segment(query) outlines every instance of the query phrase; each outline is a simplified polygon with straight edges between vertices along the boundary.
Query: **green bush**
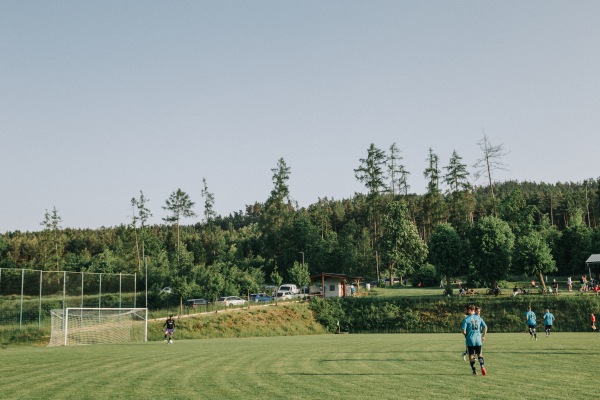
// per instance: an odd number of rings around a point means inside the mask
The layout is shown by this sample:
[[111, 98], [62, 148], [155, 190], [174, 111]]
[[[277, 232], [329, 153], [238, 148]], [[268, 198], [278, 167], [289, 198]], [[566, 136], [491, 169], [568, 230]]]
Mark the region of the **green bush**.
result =
[[535, 294], [526, 296], [496, 296], [424, 298], [414, 297], [369, 297], [317, 299], [310, 304], [316, 319], [329, 331], [336, 331], [338, 322], [342, 328], [354, 333], [381, 332], [443, 332], [452, 333], [456, 332], [464, 316], [465, 305], [474, 304], [482, 307], [482, 316], [488, 325], [490, 332], [520, 332], [525, 330], [525, 313], [529, 304], [536, 313], [539, 321], [543, 324], [542, 317], [547, 306], [557, 319], [553, 328], [557, 331], [584, 332], [590, 330], [590, 314], [600, 312], [600, 296], [570, 296], [560, 297]]
[[338, 326], [342, 327], [345, 331], [348, 327], [348, 322], [342, 326], [342, 324], [345, 320], [345, 313], [342, 307], [343, 299], [339, 298], [324, 299], [319, 297], [314, 297], [310, 303], [310, 308], [315, 314], [316, 319], [328, 332], [334, 332], [338, 330]]
[[418, 286], [420, 283], [422, 287], [430, 287], [439, 286], [440, 278], [436, 270], [435, 266], [427, 262], [414, 272], [411, 278], [412, 284], [414, 286]]

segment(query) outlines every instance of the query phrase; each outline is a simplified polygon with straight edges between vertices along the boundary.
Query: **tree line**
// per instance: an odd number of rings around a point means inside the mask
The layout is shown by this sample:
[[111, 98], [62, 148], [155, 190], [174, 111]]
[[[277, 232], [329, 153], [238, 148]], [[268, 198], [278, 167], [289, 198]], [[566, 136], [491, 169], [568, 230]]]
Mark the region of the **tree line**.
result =
[[185, 223], [196, 216], [196, 203], [181, 189], [174, 190], [161, 207], [169, 213], [160, 224], [147, 225], [152, 213], [143, 191], [130, 200], [132, 218], [119, 226], [96, 229], [62, 228], [58, 210], [46, 211], [39, 232], [9, 232], [0, 235], [0, 268], [25, 268], [49, 270], [138, 273], [142, 278], [147, 270], [150, 291], [157, 294], [163, 286], [170, 286], [179, 297], [200, 296], [212, 299], [218, 296], [244, 294], [257, 291], [265, 284], [279, 285], [283, 281], [306, 285], [310, 275], [326, 272], [373, 279], [409, 276], [423, 285], [437, 283], [443, 277], [449, 283], [453, 277], [466, 277], [472, 286], [491, 286], [511, 275], [539, 276], [543, 274], [576, 275], [586, 272], [585, 261], [590, 254], [600, 252], [600, 178], [575, 183], [495, 182], [495, 171], [504, 168], [502, 157], [506, 154], [501, 146], [492, 146], [485, 134], [480, 142], [482, 156], [473, 167], [475, 176], [485, 176], [486, 185], [476, 186], [471, 183], [469, 168], [455, 150], [444, 167], [433, 149], [429, 149], [424, 175], [428, 181], [425, 194], [410, 193], [407, 179], [409, 172], [402, 162], [401, 152], [395, 143], [385, 151], [371, 144], [353, 172], [367, 191], [342, 200], [322, 198], [307, 207], [299, 207], [291, 198], [288, 183], [291, 172], [284, 159], [279, 159], [272, 171], [273, 188], [265, 202], [257, 202], [227, 216], [217, 215], [214, 210], [215, 197], [204, 178], [202, 193], [204, 220], [193, 223]]

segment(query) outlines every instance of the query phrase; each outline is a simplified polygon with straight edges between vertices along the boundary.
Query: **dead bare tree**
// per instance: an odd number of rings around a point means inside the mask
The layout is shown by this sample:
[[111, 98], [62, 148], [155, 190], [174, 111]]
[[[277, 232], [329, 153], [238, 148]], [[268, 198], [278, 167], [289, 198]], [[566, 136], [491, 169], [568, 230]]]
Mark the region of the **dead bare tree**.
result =
[[483, 153], [483, 157], [477, 160], [477, 162], [472, 166], [476, 169], [474, 175], [476, 180], [485, 175], [487, 178], [491, 196], [493, 200], [495, 199], [493, 185], [493, 172], [499, 170], [507, 170], [506, 165], [500, 160], [509, 153], [504, 151], [502, 144], [494, 146], [491, 144], [484, 131], [483, 132], [483, 138], [477, 143], [480, 147]]

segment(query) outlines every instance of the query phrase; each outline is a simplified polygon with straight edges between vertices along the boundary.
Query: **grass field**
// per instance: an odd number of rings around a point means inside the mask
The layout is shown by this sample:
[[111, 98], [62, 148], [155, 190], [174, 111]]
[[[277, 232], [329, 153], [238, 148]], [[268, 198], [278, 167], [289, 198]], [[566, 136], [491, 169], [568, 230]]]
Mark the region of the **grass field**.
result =
[[172, 346], [162, 342], [122, 345], [104, 345], [48, 348], [44, 347], [9, 347], [0, 351], [0, 385], [3, 399], [324, 399], [450, 399], [463, 398], [496, 399], [548, 398], [555, 399], [589, 399], [596, 390], [597, 364], [600, 354], [600, 335], [592, 333], [556, 333], [548, 338], [542, 333], [536, 342], [529, 339], [529, 334], [488, 334], [483, 348], [488, 376], [472, 376], [468, 362], [462, 360], [464, 340], [461, 334], [404, 334], [326, 335], [194, 340], [176, 340]]

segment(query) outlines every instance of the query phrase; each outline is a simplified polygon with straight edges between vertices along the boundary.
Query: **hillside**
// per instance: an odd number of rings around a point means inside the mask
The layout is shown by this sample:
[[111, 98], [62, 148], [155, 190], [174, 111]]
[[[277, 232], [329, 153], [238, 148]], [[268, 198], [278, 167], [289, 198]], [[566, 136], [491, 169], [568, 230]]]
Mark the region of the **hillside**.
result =
[[[245, 309], [204, 313], [187, 316], [176, 319], [177, 327], [174, 337], [176, 339], [233, 338], [240, 337], [307, 335], [327, 333], [324, 329], [315, 319], [312, 312], [308, 308], [308, 303], [295, 303], [291, 304], [285, 304], [261, 306], [256, 306]], [[163, 340], [162, 327], [165, 319], [149, 320], [148, 329], [148, 341]]]

